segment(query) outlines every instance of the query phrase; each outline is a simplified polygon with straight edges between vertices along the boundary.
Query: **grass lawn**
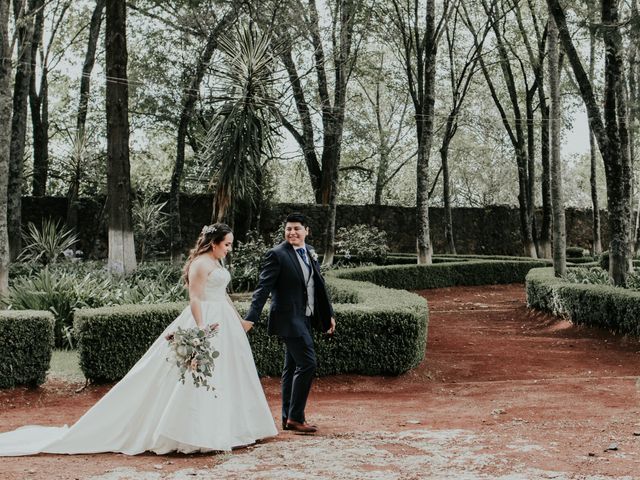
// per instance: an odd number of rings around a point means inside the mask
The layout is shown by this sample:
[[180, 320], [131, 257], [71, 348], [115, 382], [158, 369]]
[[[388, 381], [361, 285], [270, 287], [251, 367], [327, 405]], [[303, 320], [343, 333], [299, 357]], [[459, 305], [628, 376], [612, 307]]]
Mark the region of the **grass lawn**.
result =
[[59, 379], [71, 382], [84, 382], [85, 378], [80, 368], [78, 354], [77, 350], [54, 350], [52, 356], [50, 367], [48, 374], [48, 378], [52, 378]]

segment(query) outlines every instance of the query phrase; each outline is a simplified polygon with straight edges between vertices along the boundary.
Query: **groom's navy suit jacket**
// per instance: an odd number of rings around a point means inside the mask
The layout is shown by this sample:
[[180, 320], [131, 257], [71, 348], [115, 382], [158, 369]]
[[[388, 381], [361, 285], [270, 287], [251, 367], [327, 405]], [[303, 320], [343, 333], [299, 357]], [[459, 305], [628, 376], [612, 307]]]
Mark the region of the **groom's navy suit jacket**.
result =
[[[302, 269], [296, 251], [289, 243], [285, 241], [268, 251], [264, 258], [258, 286], [253, 295], [251, 306], [245, 318], [249, 321], [257, 323], [267, 299], [271, 293], [271, 304], [268, 323], [268, 334], [290, 337], [302, 336], [308, 329], [306, 316], [307, 292]], [[313, 259], [310, 253], [313, 249], [307, 245], [307, 257], [311, 263], [314, 282], [314, 312], [311, 325], [322, 332], [330, 329], [330, 320], [334, 314], [326, 288], [325, 282], [320, 272], [320, 266], [317, 261]]]

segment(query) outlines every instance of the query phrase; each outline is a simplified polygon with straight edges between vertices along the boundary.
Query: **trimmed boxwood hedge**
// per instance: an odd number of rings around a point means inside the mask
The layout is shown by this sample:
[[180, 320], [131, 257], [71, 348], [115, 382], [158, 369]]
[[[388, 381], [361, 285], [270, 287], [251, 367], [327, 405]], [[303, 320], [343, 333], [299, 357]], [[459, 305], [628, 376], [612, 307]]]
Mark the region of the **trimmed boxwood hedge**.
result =
[[568, 317], [575, 324], [604, 328], [614, 333], [625, 334], [640, 336], [640, 292], [633, 291], [606, 285], [592, 285], [571, 283], [563, 279], [555, 277], [553, 268], [538, 268], [530, 271], [526, 278], [527, 303], [530, 307], [549, 312], [555, 315]]
[[[426, 300], [410, 292], [391, 290], [368, 283], [340, 279], [329, 275], [328, 280], [334, 299], [349, 303], [333, 302], [339, 325], [334, 337], [315, 334], [319, 375], [346, 373], [377, 374], [399, 374], [417, 366], [424, 357], [427, 336], [428, 312]], [[186, 303], [163, 305], [129, 305], [77, 310], [74, 324], [78, 341], [81, 368], [85, 376], [95, 382], [114, 381], [123, 377], [170, 322], [186, 307]], [[259, 374], [272, 376], [281, 374], [283, 361], [283, 347], [279, 340], [266, 332], [267, 306], [262, 313], [262, 321], [248, 334]], [[236, 304], [241, 315], [248, 309], [249, 303]]]
[[52, 313], [47, 311], [24, 310], [20, 311], [4, 310], [0, 312], [0, 388], [8, 388], [20, 385], [37, 386], [44, 382], [49, 368], [54, 342], [54, 331], [55, 319]]
[[549, 265], [549, 260], [526, 259], [496, 261], [484, 260], [466, 260], [458, 262], [448, 262], [429, 265], [404, 265], [373, 267], [365, 267], [331, 272], [340, 278], [369, 282], [389, 288], [415, 290], [465, 285], [503, 284], [508, 283], [523, 282], [528, 271], [533, 268]]

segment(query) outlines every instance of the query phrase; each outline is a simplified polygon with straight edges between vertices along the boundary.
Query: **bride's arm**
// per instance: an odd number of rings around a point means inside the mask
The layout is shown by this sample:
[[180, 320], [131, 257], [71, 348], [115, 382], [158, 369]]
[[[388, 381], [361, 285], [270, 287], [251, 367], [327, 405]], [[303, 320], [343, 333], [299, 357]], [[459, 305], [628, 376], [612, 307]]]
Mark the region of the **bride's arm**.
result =
[[238, 318], [245, 332], [247, 332], [252, 328], [253, 324], [253, 323], [245, 320], [241, 317], [227, 292], [226, 297], [228, 302], [231, 306], [234, 312]]
[[204, 324], [202, 318], [201, 300], [203, 297], [205, 286], [208, 274], [207, 270], [199, 262], [195, 262], [190, 266], [189, 273], [189, 302], [192, 314], [196, 324], [200, 329], [204, 328]]

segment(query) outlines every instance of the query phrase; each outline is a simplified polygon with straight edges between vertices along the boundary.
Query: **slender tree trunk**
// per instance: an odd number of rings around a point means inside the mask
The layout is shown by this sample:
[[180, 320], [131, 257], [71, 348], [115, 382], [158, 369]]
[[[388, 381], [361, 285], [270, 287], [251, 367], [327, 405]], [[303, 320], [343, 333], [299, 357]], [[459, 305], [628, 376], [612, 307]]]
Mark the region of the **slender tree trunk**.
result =
[[631, 173], [628, 142], [626, 88], [624, 74], [622, 39], [618, 24], [619, 20], [617, 0], [602, 0], [602, 21], [606, 28], [603, 34], [605, 46], [605, 82], [604, 115], [609, 150], [607, 156], [609, 161], [604, 164], [608, 172], [607, 179], [609, 204], [610, 246], [610, 273], [615, 285], [625, 286], [630, 263], [631, 217]]
[[566, 235], [564, 202], [562, 188], [562, 176], [560, 144], [561, 115], [560, 80], [560, 68], [558, 42], [558, 34], [554, 19], [550, 17], [549, 24], [549, 82], [551, 98], [551, 112], [550, 116], [551, 132], [551, 173], [553, 216], [553, 261], [555, 276], [560, 277], [566, 273]]
[[45, 100], [47, 93], [47, 70], [46, 65], [42, 65], [40, 80], [40, 95], [37, 90], [36, 63], [38, 51], [43, 49], [44, 0], [35, 0], [35, 22], [31, 54], [31, 67], [32, 73], [30, 81], [29, 99], [32, 123], [33, 147], [33, 166], [32, 195], [37, 196], [45, 196], [48, 173], [48, 122], [47, 113], [43, 110], [47, 107]]
[[109, 267], [111, 271], [128, 273], [136, 269], [136, 262], [131, 211], [131, 192], [129, 152], [128, 91], [127, 68], [126, 21], [126, 0], [107, 0], [106, 5], [106, 96], [108, 173], [107, 178], [108, 190], [109, 240]]
[[100, 35], [103, 14], [106, 0], [96, 0], [90, 23], [88, 40], [82, 72], [80, 84], [79, 101], [76, 126], [77, 134], [81, 136], [85, 136], [85, 129], [88, 110], [88, 104], [90, 96], [91, 74], [95, 64], [95, 59], [97, 47]]
[[451, 254], [456, 254], [455, 244], [453, 234], [451, 201], [450, 186], [450, 178], [448, 161], [449, 145], [456, 129], [454, 122], [454, 115], [449, 114], [440, 151], [443, 176], [443, 196], [444, 218], [445, 252]]
[[[597, 185], [597, 150], [594, 133], [590, 122], [589, 127], [590, 164], [590, 186], [592, 206], [592, 255], [599, 255], [602, 253], [600, 212]], [[595, 56], [595, 31], [593, 27], [590, 27], [590, 44], [589, 77], [590, 82], [594, 82]], [[591, 12], [589, 14], [590, 21], [595, 21]]]
[[8, 271], [10, 259], [9, 248], [7, 208], [7, 201], [9, 170], [10, 144], [10, 129], [12, 113], [11, 76], [11, 60], [12, 56], [9, 31], [10, 0], [0, 0], [0, 295], [6, 294], [8, 290]]
[[20, 0], [14, 0], [14, 15], [16, 22], [21, 25], [18, 29], [18, 54], [13, 97], [13, 113], [11, 127], [11, 136], [8, 193], [8, 226], [10, 250], [10, 256], [12, 260], [16, 259], [22, 248], [21, 226], [22, 222], [21, 217], [22, 195], [25, 141], [27, 122], [27, 106], [31, 73], [31, 45], [33, 38], [33, 15]]
[[180, 203], [180, 193], [185, 157], [186, 139], [189, 125], [198, 96], [199, 89], [213, 54], [218, 44], [218, 39], [221, 32], [228, 27], [232, 20], [236, 18], [236, 14], [227, 14], [217, 26], [210, 31], [204, 50], [198, 61], [195, 73], [191, 79], [187, 88], [185, 89], [180, 117], [178, 125], [176, 158], [172, 173], [169, 198], [171, 255], [174, 262], [182, 262], [183, 244], [181, 230]]
[[[103, 13], [106, 0], [96, 0], [90, 23], [89, 34], [80, 83], [79, 101], [76, 124], [76, 137], [74, 141], [79, 145], [86, 145], [86, 121], [88, 110], [88, 104], [90, 96], [90, 87], [91, 75], [95, 62], [96, 52], [100, 34]], [[78, 201], [82, 171], [82, 164], [76, 159], [75, 169], [67, 195], [67, 202], [68, 206], [67, 215], [67, 225], [71, 228], [76, 228], [78, 220]]]
[[630, 161], [628, 154], [627, 109], [623, 76], [622, 43], [616, 0], [602, 0], [602, 22], [607, 27], [603, 29], [605, 49], [605, 72], [604, 123], [593, 91], [593, 87], [583, 66], [568, 29], [564, 11], [557, 0], [547, 0], [548, 9], [555, 19], [562, 45], [572, 67], [581, 95], [586, 106], [589, 119], [603, 158], [607, 187], [610, 240], [610, 268], [609, 273], [615, 285], [624, 287], [629, 269], [630, 216], [631, 204]]
[[[550, 122], [549, 117], [550, 111], [545, 98], [544, 103], [541, 99], [541, 165], [542, 169], [541, 178], [542, 202], [542, 223], [539, 238], [540, 250], [542, 258], [552, 258], [552, 253], [551, 243], [552, 241], [552, 214], [551, 177], [550, 154], [550, 140], [549, 136]], [[540, 96], [544, 98], [544, 90]]]

